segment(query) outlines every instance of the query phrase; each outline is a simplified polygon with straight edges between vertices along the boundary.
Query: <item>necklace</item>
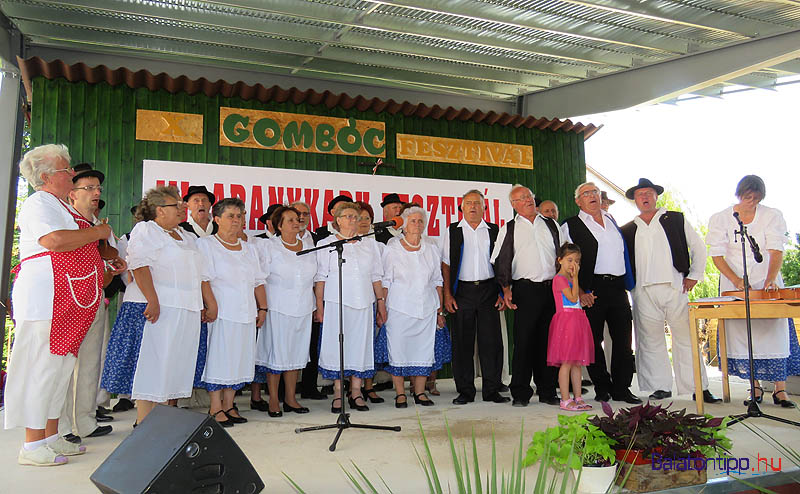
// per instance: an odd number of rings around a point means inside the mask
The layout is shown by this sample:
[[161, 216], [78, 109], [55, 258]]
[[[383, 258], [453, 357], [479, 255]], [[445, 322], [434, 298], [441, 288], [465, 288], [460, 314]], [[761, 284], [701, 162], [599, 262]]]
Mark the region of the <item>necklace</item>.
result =
[[154, 221], [164, 232], [171, 235], [177, 233], [176, 228], [168, 229], [165, 228]]
[[288, 243], [285, 241], [284, 240], [282, 236], [280, 237], [281, 241], [285, 246], [290, 247], [294, 247], [298, 246], [301, 242], [299, 238], [296, 238], [296, 241], [293, 243]]
[[221, 238], [220, 238], [218, 234], [213, 235], [222, 243], [229, 246], [234, 247], [236, 247], [240, 245], [241, 241], [238, 237], [235, 243], [231, 243], [227, 242]]
[[416, 244], [412, 244], [408, 239], [408, 238], [404, 236], [403, 239], [404, 241], [409, 247], [414, 248], [419, 248], [421, 245], [421, 240], [420, 238], [420, 243]]

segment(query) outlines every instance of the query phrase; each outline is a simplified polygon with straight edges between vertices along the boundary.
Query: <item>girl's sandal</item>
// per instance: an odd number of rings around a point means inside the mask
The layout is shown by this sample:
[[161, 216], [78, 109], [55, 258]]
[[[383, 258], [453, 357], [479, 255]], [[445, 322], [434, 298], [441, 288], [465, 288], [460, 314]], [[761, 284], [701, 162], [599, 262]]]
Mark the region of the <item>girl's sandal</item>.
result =
[[578, 410], [584, 411], [585, 410], [591, 410], [593, 407], [589, 404], [585, 402], [582, 398], [576, 398], [578, 399], [574, 400]]
[[560, 409], [567, 411], [580, 411], [577, 404], [576, 404], [574, 400], [571, 399], [566, 401], [562, 400], [560, 402]]

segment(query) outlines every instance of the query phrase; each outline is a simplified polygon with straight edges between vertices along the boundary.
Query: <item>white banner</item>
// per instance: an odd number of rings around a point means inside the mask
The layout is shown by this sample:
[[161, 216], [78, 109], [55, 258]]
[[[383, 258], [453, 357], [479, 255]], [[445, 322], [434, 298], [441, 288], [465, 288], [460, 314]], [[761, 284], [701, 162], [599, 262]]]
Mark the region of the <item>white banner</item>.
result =
[[327, 203], [337, 195], [343, 194], [371, 205], [375, 213], [375, 221], [383, 221], [381, 203], [384, 196], [390, 193], [398, 193], [403, 201], [416, 202], [429, 212], [428, 236], [439, 237], [449, 224], [462, 218], [460, 210], [461, 196], [470, 189], [480, 190], [486, 198], [486, 221], [501, 225], [512, 216], [512, 209], [508, 200], [511, 184], [387, 176], [287, 169], [148, 160], [143, 161], [143, 192], [158, 185], [176, 185], [184, 195], [190, 185], [204, 185], [213, 192], [217, 200], [226, 197], [238, 197], [245, 202], [247, 214], [247, 230], [252, 233], [265, 230], [265, 226], [257, 220], [272, 203], [288, 204], [298, 200], [310, 204], [312, 229], [325, 224], [332, 219], [326, 210]]

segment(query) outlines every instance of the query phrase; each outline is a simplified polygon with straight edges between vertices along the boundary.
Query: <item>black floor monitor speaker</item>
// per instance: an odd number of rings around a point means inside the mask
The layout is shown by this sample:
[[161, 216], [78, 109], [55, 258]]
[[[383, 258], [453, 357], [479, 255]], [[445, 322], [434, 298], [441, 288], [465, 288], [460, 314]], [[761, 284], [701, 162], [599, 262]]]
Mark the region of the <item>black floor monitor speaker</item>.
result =
[[264, 484], [247, 458], [226, 431], [211, 416], [174, 407], [158, 405], [146, 418], [112, 453], [90, 477], [101, 492], [109, 494], [175, 494], [179, 493], [196, 494], [256, 494], [264, 488]]

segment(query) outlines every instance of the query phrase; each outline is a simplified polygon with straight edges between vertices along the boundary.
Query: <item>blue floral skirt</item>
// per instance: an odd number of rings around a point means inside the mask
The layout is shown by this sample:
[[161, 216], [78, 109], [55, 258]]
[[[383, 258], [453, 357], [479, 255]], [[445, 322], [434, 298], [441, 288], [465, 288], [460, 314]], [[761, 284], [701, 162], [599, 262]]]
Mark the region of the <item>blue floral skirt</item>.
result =
[[[375, 370], [358, 371], [349, 369], [345, 369], [344, 374], [345, 378], [350, 377], [355, 377], [365, 379], [369, 378], [373, 378], [375, 374]], [[334, 380], [339, 380], [340, 374], [339, 370], [328, 370], [321, 367], [320, 366], [319, 371], [323, 379]]]
[[145, 323], [144, 311], [147, 305], [146, 303], [124, 302], [120, 307], [109, 339], [100, 387], [111, 393], [124, 394], [131, 394], [134, 376], [138, 360]]
[[377, 370], [383, 370], [387, 366], [389, 361], [388, 348], [388, 342], [385, 323], [376, 331], [373, 345], [375, 368]]
[[256, 365], [255, 368], [254, 378], [253, 383], [267, 383], [267, 375], [269, 371], [265, 366]]
[[[800, 375], [800, 349], [793, 319], [789, 318], [789, 337], [790, 355], [786, 358], [762, 359], [754, 359], [754, 363], [755, 379], [769, 381], [785, 381], [789, 375]], [[734, 359], [728, 358], [728, 371], [729, 375], [734, 375], [744, 379], [750, 379], [749, 363], [749, 359]]]
[[197, 353], [196, 367], [195, 371], [193, 387], [198, 388], [204, 388], [210, 390], [207, 386], [215, 386], [204, 382], [202, 379], [205, 367], [207, 355], [208, 341], [208, 328], [207, 323], [201, 323], [201, 326], [199, 342]]
[[452, 346], [450, 332], [447, 326], [442, 327], [444, 328], [437, 328], [435, 335], [434, 352], [434, 363], [432, 371], [437, 371], [441, 369], [445, 363], [451, 362]]
[[386, 372], [394, 376], [429, 376], [434, 369], [435, 371], [434, 366], [428, 366], [424, 367], [418, 366], [410, 366], [396, 367], [388, 364], [385, 368]]

